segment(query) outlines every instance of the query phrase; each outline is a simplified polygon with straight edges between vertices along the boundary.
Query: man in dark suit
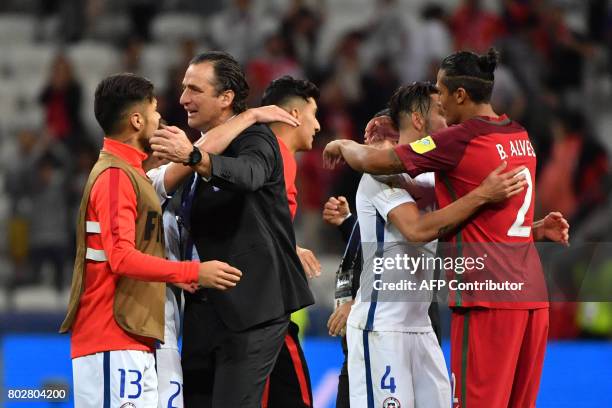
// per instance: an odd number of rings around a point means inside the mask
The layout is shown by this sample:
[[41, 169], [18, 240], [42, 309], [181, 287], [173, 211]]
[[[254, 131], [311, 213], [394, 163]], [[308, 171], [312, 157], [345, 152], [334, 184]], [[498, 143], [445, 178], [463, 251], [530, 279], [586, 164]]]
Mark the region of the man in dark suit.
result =
[[[181, 161], [193, 168], [199, 176], [189, 198], [194, 197], [189, 212], [191, 237], [195, 243], [200, 260], [216, 259], [229, 262], [243, 272], [242, 282], [229, 293], [201, 290], [192, 295], [186, 293], [182, 358], [185, 407], [259, 407], [266, 378], [270, 373], [282, 345], [289, 321], [289, 313], [314, 303], [298, 254], [285, 189], [282, 159], [276, 137], [266, 125], [256, 124], [247, 129], [231, 143], [222, 155], [213, 155], [185, 143], [186, 136], [176, 128], [166, 132], [168, 144], [152, 146], [158, 155], [170, 158], [184, 157]], [[195, 56], [185, 74], [180, 102], [187, 112], [189, 126], [204, 132], [225, 122], [246, 109], [248, 86], [238, 63], [228, 54], [220, 52], [208, 52]], [[186, 145], [193, 150], [188, 154]]]

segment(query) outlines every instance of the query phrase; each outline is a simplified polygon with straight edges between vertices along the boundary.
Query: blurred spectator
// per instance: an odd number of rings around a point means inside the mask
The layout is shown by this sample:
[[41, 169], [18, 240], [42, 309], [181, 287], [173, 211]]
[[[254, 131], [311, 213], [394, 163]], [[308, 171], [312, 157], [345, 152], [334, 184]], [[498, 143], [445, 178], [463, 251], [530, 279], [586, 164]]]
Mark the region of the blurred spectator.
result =
[[308, 77], [313, 77], [316, 70], [315, 58], [320, 26], [320, 16], [310, 9], [301, 5], [301, 1], [294, 1], [288, 13], [283, 19], [281, 23], [281, 29], [282, 37], [288, 41], [288, 51], [300, 64]]
[[34, 184], [34, 191], [32, 197], [32, 211], [30, 217], [30, 239], [32, 263], [33, 282], [39, 282], [41, 278], [42, 267], [49, 263], [53, 270], [53, 283], [56, 290], [60, 293], [64, 286], [64, 266], [66, 259], [69, 239], [68, 212], [65, 182], [65, 175], [58, 159], [49, 154], [42, 157], [37, 163], [37, 178]]
[[256, 14], [251, 0], [233, 0], [231, 5], [213, 17], [211, 23], [210, 29], [211, 42], [216, 48], [225, 50], [231, 54], [240, 62], [244, 64], [255, 55], [257, 55], [262, 46], [265, 35], [272, 31], [276, 28], [276, 23], [265, 16]]
[[462, 3], [452, 16], [450, 22], [454, 37], [456, 50], [468, 50], [483, 54], [488, 48], [492, 46], [496, 39], [503, 33], [502, 22], [498, 16], [483, 9], [481, 0], [463, 0]]
[[298, 78], [303, 76], [301, 68], [295, 59], [290, 56], [288, 52], [288, 45], [286, 41], [280, 33], [274, 33], [267, 38], [262, 54], [252, 59], [248, 64], [246, 70], [247, 79], [250, 86], [249, 102], [253, 106], [259, 106], [263, 91], [271, 81], [282, 76], [287, 75]]
[[127, 2], [129, 18], [130, 17], [132, 33], [141, 40], [146, 41], [150, 41], [150, 31], [151, 23], [158, 11], [160, 4], [160, 2], [156, 0], [128, 0]]
[[[358, 112], [361, 103], [351, 103], [344, 93], [341, 86], [336, 77], [330, 77], [321, 87], [320, 112], [322, 134], [317, 140], [323, 141], [325, 136], [328, 140], [341, 139], [351, 139], [362, 143], [361, 134], [364, 129], [359, 127], [361, 118]], [[347, 166], [341, 166], [333, 171], [322, 169], [322, 156], [310, 158], [309, 169], [300, 170], [305, 182], [312, 183], [313, 197], [316, 192], [320, 209], [330, 192], [345, 196], [350, 204], [354, 206], [354, 199], [360, 175]], [[328, 176], [316, 179], [306, 175], [308, 174], [316, 174], [317, 171], [324, 171]], [[313, 147], [312, 155], [316, 151]], [[311, 203], [315, 203], [314, 198]], [[318, 180], [319, 184], [315, 184]]]
[[54, 140], [63, 142], [72, 148], [84, 142], [82, 121], [80, 117], [81, 105], [81, 86], [74, 76], [72, 65], [68, 59], [64, 54], [60, 53], [56, 57], [52, 65], [49, 79], [47, 83], [44, 87], [39, 99], [43, 107], [45, 113], [46, 131]]
[[75, 0], [64, 0], [59, 2], [59, 16], [60, 22], [57, 28], [60, 38], [69, 43], [78, 41], [82, 39], [85, 30], [87, 26], [87, 1]]
[[502, 62], [511, 69], [523, 90], [527, 95], [528, 99], [532, 99], [541, 96], [542, 88], [542, 79], [544, 75], [545, 62], [544, 57], [535, 46], [534, 37], [536, 37], [540, 22], [539, 18], [535, 15], [531, 15], [520, 25], [514, 25], [510, 30], [509, 35], [501, 39], [498, 43], [502, 56]]
[[574, 228], [577, 228], [585, 215], [590, 213], [605, 201], [607, 194], [604, 182], [609, 169], [608, 155], [599, 142], [591, 136], [588, 130], [585, 117], [580, 112], [561, 112], [553, 125], [554, 133], [554, 141], [550, 158], [541, 171], [537, 185], [537, 194], [540, 204], [540, 214], [545, 214], [551, 211], [561, 211]]
[[369, 49], [368, 52], [371, 62], [385, 58], [389, 59], [397, 57], [407, 45], [408, 39], [408, 29], [406, 26], [406, 20], [402, 14], [401, 7], [397, 0], [377, 0], [376, 5], [374, 18], [363, 31], [367, 37], [365, 46]]
[[13, 275], [9, 286], [13, 287], [26, 280], [28, 269], [29, 249], [29, 216], [31, 212], [31, 196], [33, 192], [35, 176], [35, 166], [44, 151], [43, 143], [40, 143], [38, 134], [33, 129], [24, 129], [17, 134], [17, 160], [8, 161], [7, 170], [5, 177], [6, 191], [9, 197], [11, 210], [8, 222], [9, 244], [9, 253], [13, 269]]
[[[547, 82], [550, 87], [555, 89], [557, 93], [562, 94], [567, 90], [576, 90], [582, 86], [583, 82], [584, 65], [585, 59], [592, 55], [593, 51], [589, 43], [583, 39], [579, 39], [577, 35], [571, 31], [566, 22], [563, 7], [552, 5], [543, 13], [542, 24], [541, 28], [544, 50], [549, 56], [550, 62]], [[559, 69], [562, 65], [563, 69]]]
[[299, 225], [302, 231], [300, 243], [306, 246], [315, 252], [326, 251], [321, 240], [321, 228], [323, 224], [320, 214], [322, 206], [327, 198], [327, 186], [331, 186], [331, 180], [335, 174], [324, 168], [323, 164], [322, 155], [323, 149], [330, 140], [329, 134], [323, 131], [314, 139], [312, 149], [299, 155], [298, 159], [297, 186], [300, 198], [299, 215]]
[[392, 65], [391, 60], [386, 57], [381, 57], [373, 66], [373, 67], [364, 74], [362, 80], [363, 98], [363, 102], [359, 104], [358, 115], [358, 119], [356, 126], [358, 130], [364, 129], [368, 119], [374, 116], [374, 114], [385, 108], [391, 96], [400, 84]]
[[504, 64], [499, 64], [495, 72], [495, 80], [491, 103], [495, 111], [499, 114], [505, 113], [511, 118], [521, 123], [525, 109], [526, 101], [523, 91], [517, 82], [512, 72]]
[[[50, 260], [55, 268], [55, 287], [61, 289], [63, 276], [62, 271], [66, 255], [66, 245], [70, 228], [67, 222], [66, 192], [64, 183], [65, 175], [58, 163], [67, 163], [70, 157], [60, 144], [55, 143], [49, 136], [40, 137], [34, 130], [25, 129], [18, 134], [18, 152], [19, 158], [7, 172], [6, 186], [12, 202], [12, 229], [14, 241], [11, 243], [15, 273], [11, 287], [38, 281], [43, 264]], [[32, 265], [32, 275], [27, 277], [27, 263], [20, 257], [24, 254], [28, 254]]]
[[415, 70], [415, 77], [410, 81], [421, 80], [432, 80], [436, 78], [438, 68], [441, 60], [452, 52], [452, 45], [451, 34], [448, 28], [447, 21], [447, 17], [443, 8], [436, 4], [429, 4], [422, 10], [422, 24], [417, 30], [413, 30], [412, 35], [412, 46], [414, 49], [415, 66], [421, 66], [421, 68]]
[[609, 28], [611, 15], [610, 14], [611, 3], [607, 0], [590, 0], [588, 3], [588, 15], [587, 19], [588, 35], [589, 40], [599, 43], [603, 43], [607, 41], [606, 32]]
[[337, 139], [356, 139], [356, 134], [357, 130], [354, 124], [350, 105], [348, 99], [345, 95], [341, 86], [336, 77], [331, 77], [321, 86], [320, 109], [320, 114], [322, 127], [322, 131], [330, 134], [332, 140]]
[[[550, 152], [552, 135], [551, 133], [552, 109], [548, 102], [548, 92], [542, 84], [546, 74], [545, 70], [547, 62], [544, 55], [536, 49], [533, 39], [537, 36], [540, 18], [533, 12], [524, 17], [520, 24], [511, 26], [508, 35], [498, 41], [503, 67], [507, 67], [520, 88], [519, 93], [524, 95], [525, 106], [522, 117], [510, 116], [528, 129], [532, 142], [538, 154], [538, 170], [546, 161]], [[513, 109], [520, 111], [520, 104], [512, 100]]]
[[359, 30], [354, 30], [345, 34], [338, 42], [332, 55], [334, 56], [330, 65], [329, 70], [334, 79], [340, 88], [343, 96], [350, 103], [357, 103], [362, 100], [362, 88], [361, 79], [363, 66], [360, 53], [363, 40], [363, 32]]
[[165, 9], [174, 10], [179, 10], [182, 12], [190, 12], [197, 13], [201, 15], [211, 15], [220, 11], [223, 9], [227, 2], [226, 0], [208, 0], [204, 1], [200, 0], [164, 0]]
[[123, 50], [122, 61], [122, 71], [131, 73], [140, 74], [142, 69], [141, 65], [141, 61], [143, 46], [142, 38], [133, 36], [126, 40]]

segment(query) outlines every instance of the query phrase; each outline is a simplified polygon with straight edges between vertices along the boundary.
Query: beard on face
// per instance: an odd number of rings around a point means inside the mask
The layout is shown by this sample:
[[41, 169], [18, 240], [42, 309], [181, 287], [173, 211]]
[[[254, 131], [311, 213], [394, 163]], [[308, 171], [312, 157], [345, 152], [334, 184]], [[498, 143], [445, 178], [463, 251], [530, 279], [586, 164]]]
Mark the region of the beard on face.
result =
[[148, 138], [144, 144], [143, 148], [145, 153], [149, 154], [153, 153], [153, 151], [150, 144]]
[[[150, 155], [153, 151], [150, 145], [150, 138], [145, 138], [143, 145], [144, 152]], [[157, 129], [163, 129], [163, 127], [167, 125], [167, 123], [164, 119], [160, 118], [158, 124]]]

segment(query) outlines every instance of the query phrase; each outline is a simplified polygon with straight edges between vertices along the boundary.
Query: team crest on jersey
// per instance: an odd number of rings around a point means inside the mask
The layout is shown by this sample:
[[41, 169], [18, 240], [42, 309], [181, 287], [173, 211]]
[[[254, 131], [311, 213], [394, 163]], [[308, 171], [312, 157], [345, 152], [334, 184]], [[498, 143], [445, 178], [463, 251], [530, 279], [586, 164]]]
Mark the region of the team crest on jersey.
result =
[[119, 407], [121, 408], [136, 408], [136, 405], [130, 402], [128, 402], [124, 403], [124, 404]]
[[401, 404], [400, 404], [399, 400], [393, 397], [388, 397], [383, 401], [382, 408], [401, 408]]
[[435, 143], [431, 136], [428, 136], [413, 142], [409, 145], [415, 153], [422, 154], [426, 153], [435, 149], [436, 147]]

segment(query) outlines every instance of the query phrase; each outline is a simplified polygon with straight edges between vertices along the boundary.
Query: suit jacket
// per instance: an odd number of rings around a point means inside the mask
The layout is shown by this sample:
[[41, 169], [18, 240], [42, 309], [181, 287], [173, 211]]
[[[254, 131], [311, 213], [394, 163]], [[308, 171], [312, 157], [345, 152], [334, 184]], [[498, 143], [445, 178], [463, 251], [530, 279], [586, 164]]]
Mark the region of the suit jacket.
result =
[[244, 330], [280, 317], [314, 303], [306, 277], [295, 249], [296, 243], [286, 194], [282, 159], [277, 139], [268, 126], [256, 123], [247, 129], [233, 141], [222, 155], [211, 155], [212, 175], [208, 183], [201, 178], [196, 189], [191, 212], [191, 234], [201, 261], [218, 260], [226, 262], [242, 271], [242, 278], [236, 287], [225, 292], [210, 290], [205, 291], [209, 300], [225, 325], [236, 331]]

